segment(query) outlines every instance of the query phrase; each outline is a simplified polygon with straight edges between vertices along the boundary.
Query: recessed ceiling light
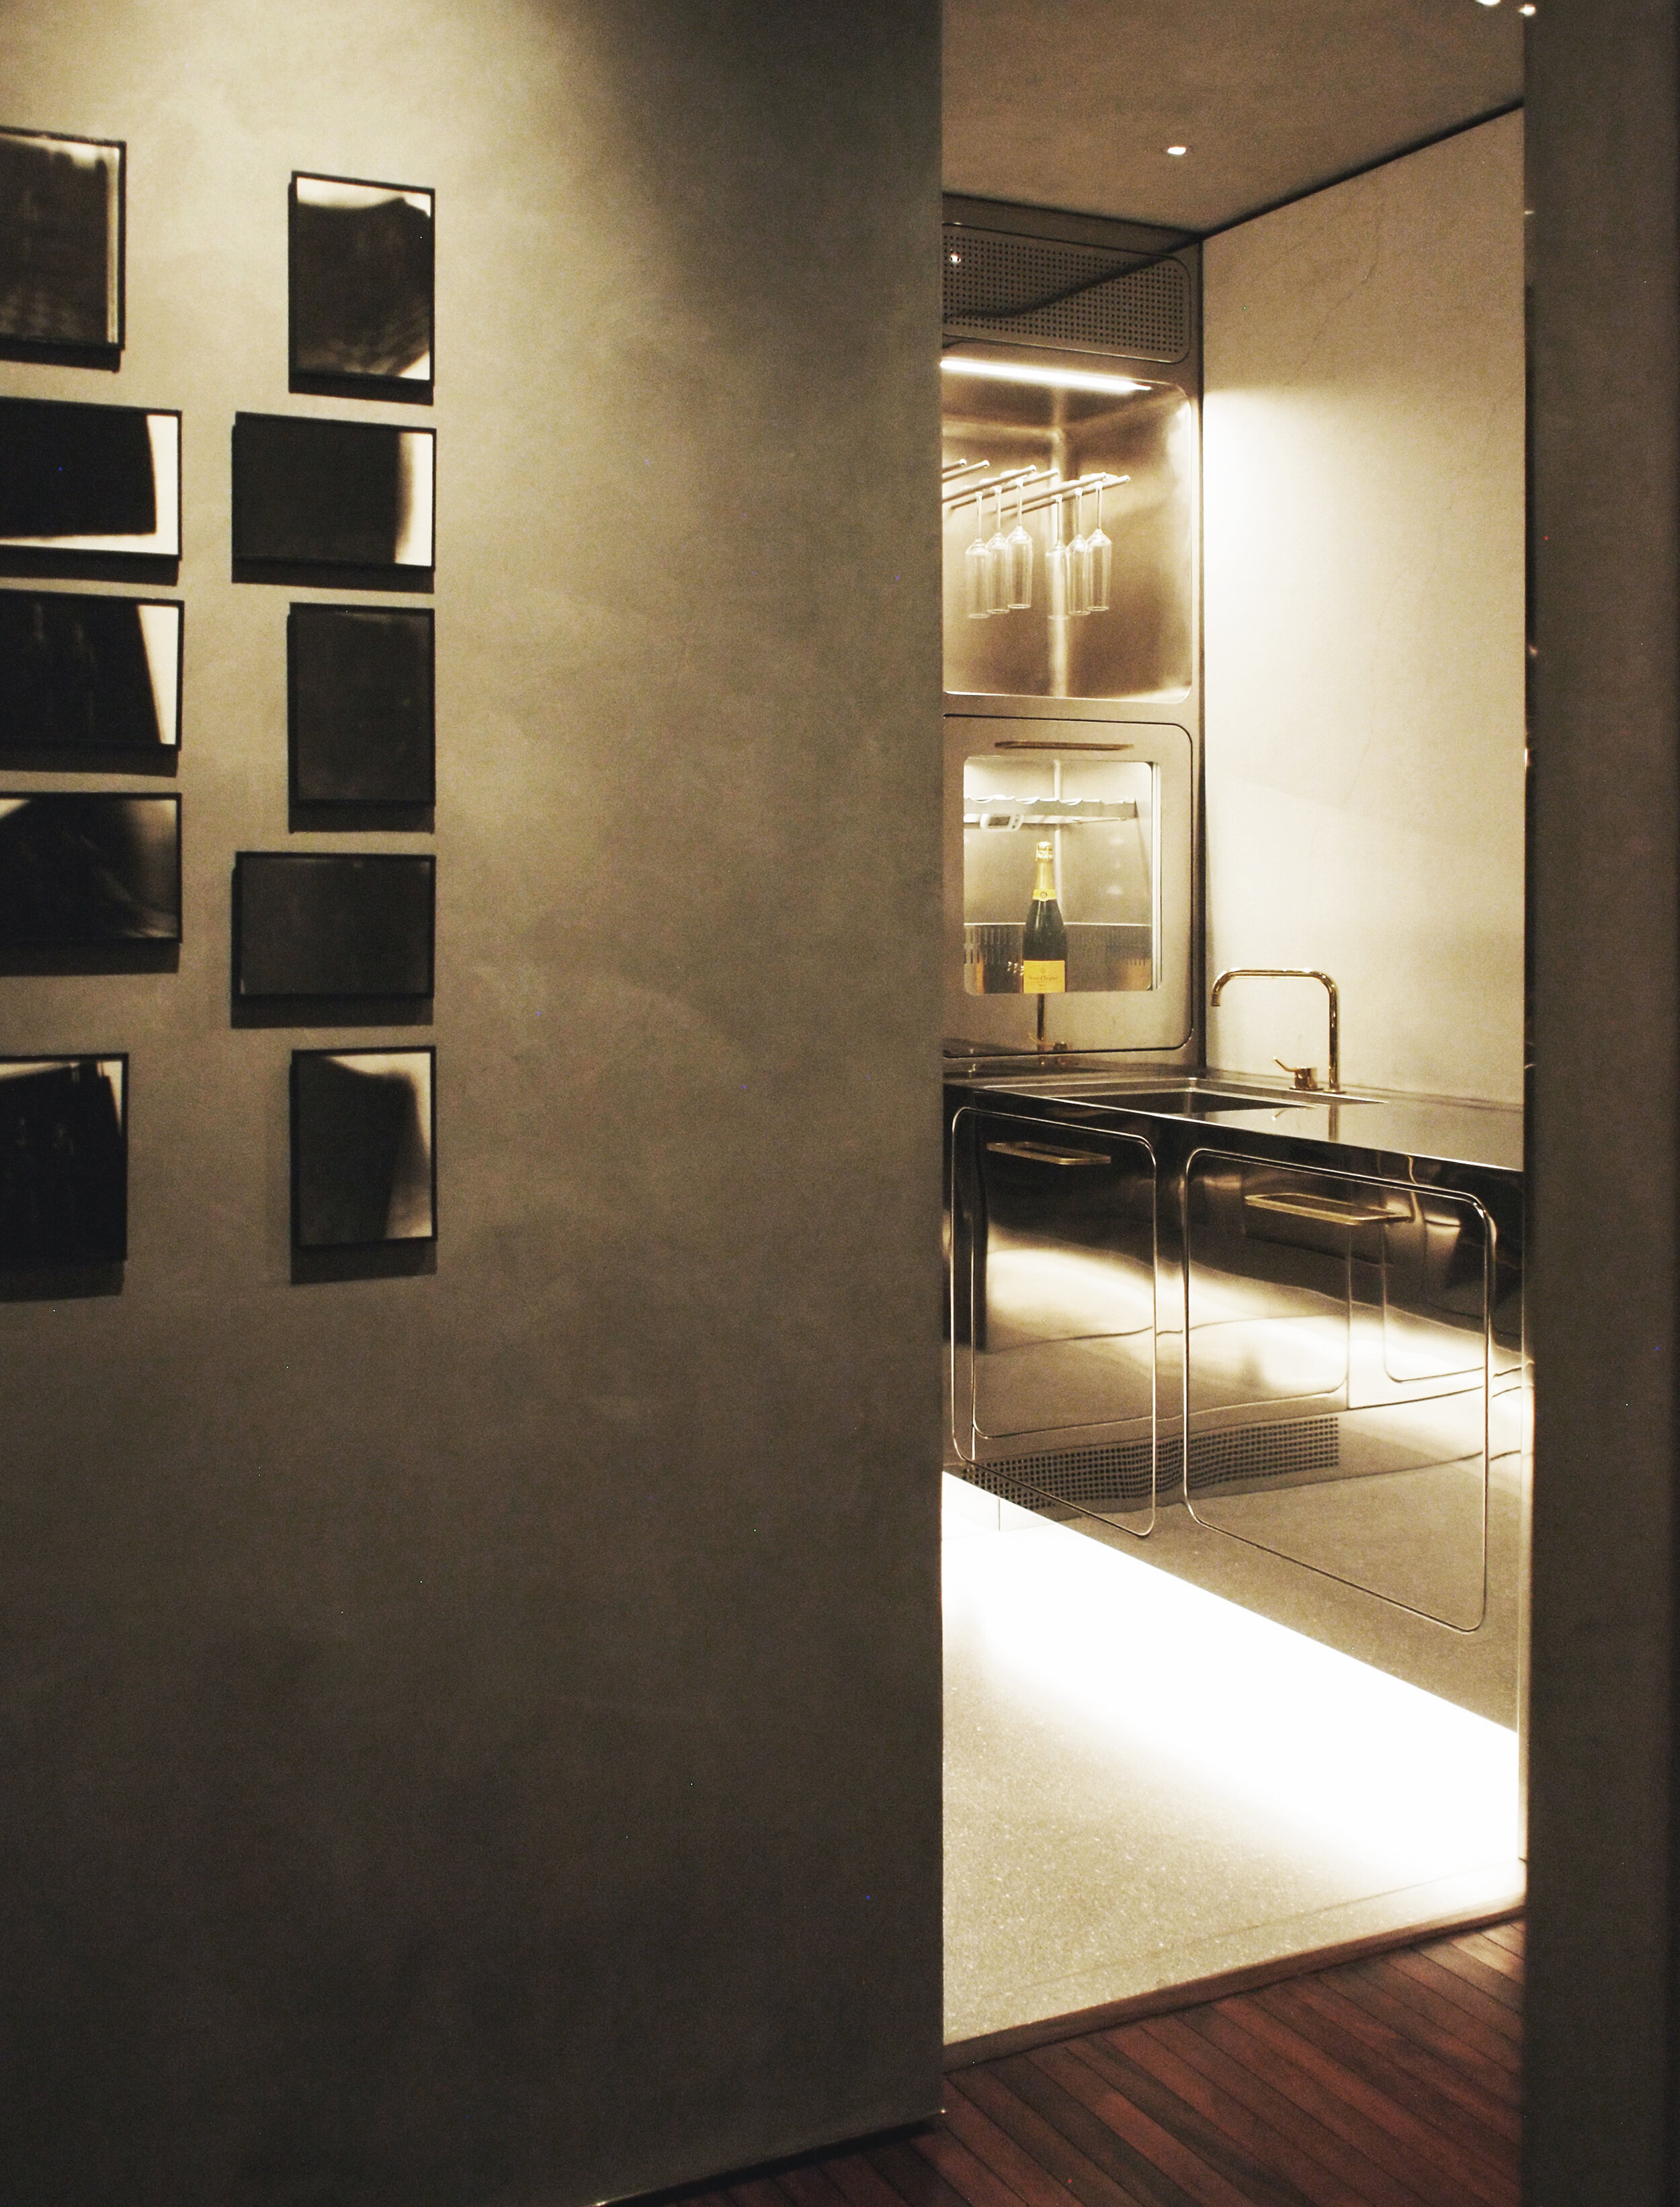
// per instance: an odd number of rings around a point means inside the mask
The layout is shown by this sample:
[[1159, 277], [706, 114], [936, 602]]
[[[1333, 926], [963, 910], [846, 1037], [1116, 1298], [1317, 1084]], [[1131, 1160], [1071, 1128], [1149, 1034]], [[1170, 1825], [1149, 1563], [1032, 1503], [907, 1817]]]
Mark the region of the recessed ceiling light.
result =
[[1520, 5], [1518, 13], [1526, 17], [1532, 17], [1536, 14], [1536, 9], [1533, 0], [1524, 0], [1524, 4]]
[[1486, 7], [1492, 7], [1499, 4], [1499, 0], [1480, 0], [1480, 3]]
[[1175, 158], [1185, 156], [1189, 149], [1186, 145], [1170, 145], [1164, 149], [1168, 155]]

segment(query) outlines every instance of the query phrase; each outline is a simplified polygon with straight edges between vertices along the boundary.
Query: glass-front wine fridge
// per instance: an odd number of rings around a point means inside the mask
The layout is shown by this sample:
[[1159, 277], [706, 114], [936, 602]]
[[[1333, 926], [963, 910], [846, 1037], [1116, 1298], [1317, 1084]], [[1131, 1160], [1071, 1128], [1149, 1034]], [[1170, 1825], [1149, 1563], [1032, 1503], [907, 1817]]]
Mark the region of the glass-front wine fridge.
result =
[[[1070, 1051], [1177, 1050], [1193, 1033], [1191, 958], [1193, 750], [1189, 732], [1175, 724], [1052, 718], [979, 709], [947, 714], [947, 1034], [971, 1044], [973, 1055], [1036, 1051], [1041, 1036]], [[1060, 924], [1060, 962], [1032, 956], [1047, 909]]]

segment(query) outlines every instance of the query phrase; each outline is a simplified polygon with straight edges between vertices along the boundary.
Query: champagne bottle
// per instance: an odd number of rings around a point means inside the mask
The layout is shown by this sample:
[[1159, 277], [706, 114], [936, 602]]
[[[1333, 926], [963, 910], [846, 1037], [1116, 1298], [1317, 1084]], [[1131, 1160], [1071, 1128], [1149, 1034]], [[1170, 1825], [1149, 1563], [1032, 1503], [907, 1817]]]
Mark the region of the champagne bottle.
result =
[[1022, 978], [1023, 993], [1065, 993], [1067, 930], [1055, 897], [1052, 845], [1048, 840], [1037, 844], [1037, 871], [1032, 899], [1024, 929]]

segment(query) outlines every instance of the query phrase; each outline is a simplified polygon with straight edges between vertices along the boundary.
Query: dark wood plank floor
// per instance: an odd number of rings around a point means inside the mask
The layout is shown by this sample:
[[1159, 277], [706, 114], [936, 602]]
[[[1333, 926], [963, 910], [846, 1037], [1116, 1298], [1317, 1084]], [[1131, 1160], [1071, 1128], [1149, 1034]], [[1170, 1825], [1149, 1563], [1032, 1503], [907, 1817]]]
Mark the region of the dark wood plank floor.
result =
[[820, 2158], [690, 2198], [709, 2207], [1500, 2207], [1517, 2204], [1523, 1926], [1508, 1923], [1335, 1966], [1316, 1974], [957, 2070], [947, 2078], [943, 2120], [909, 2138]]

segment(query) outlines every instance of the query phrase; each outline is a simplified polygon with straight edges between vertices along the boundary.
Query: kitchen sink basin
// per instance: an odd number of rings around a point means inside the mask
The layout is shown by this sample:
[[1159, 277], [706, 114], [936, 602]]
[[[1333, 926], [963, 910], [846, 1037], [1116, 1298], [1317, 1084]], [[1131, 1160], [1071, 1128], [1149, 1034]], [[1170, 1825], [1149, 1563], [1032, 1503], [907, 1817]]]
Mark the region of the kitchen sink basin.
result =
[[1145, 1089], [1125, 1086], [1079, 1092], [1084, 1101], [1103, 1100], [1149, 1112], [1202, 1117], [1237, 1110], [1250, 1112], [1266, 1108], [1297, 1108], [1323, 1100], [1318, 1096], [1275, 1092], [1246, 1092], [1240, 1089], [1203, 1087], [1187, 1084], [1169, 1087]]
[[1335, 1105], [1362, 1100], [1330, 1091], [1286, 1091], [1275, 1088], [1247, 1088], [1237, 1083], [1204, 1084], [1191, 1080], [1148, 1088], [1133, 1084], [1068, 1084], [1044, 1092], [1081, 1102], [1109, 1104], [1147, 1112], [1203, 1119], [1229, 1114]]

